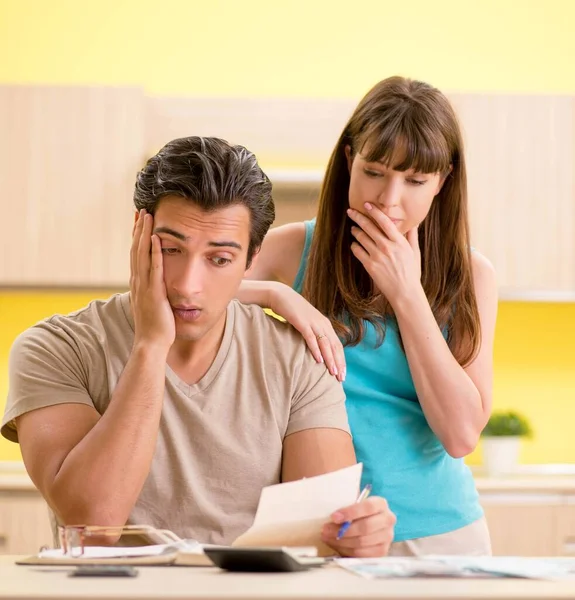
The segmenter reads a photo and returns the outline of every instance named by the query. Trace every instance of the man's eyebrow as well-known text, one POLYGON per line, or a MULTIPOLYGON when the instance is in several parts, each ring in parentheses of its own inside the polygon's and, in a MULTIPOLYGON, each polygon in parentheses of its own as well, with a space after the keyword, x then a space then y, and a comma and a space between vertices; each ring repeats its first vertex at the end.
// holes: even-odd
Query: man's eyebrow
MULTIPOLYGON (((177 239, 185 242, 189 240, 189 237, 179 232, 168 227, 158 227, 154 229, 154 234, 162 233, 173 236, 177 239)), ((212 247, 223 248, 227 247, 237 249, 241 251, 243 249, 239 243, 232 241, 211 241, 207 244, 212 247)))
POLYGON ((166 227, 158 227, 154 229, 154 234, 163 233, 170 235, 182 241, 187 241, 188 237, 185 235, 170 228, 166 227))
POLYGON ((239 243, 231 241, 211 241, 210 243, 209 241, 209 246, 221 248, 219 247, 230 247, 235 248, 241 251, 242 249, 241 245, 239 243))

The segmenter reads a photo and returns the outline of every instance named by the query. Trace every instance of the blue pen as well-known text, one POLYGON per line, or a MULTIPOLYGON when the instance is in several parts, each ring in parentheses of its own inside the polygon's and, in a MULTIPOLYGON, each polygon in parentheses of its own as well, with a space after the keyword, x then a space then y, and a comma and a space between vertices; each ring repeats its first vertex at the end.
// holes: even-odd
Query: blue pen
MULTIPOLYGON (((372 488, 371 484, 367 484, 361 492, 357 498, 356 503, 360 503, 368 497, 370 493, 372 488)), ((351 525, 351 521, 345 521, 340 528, 336 539, 339 540, 342 538, 351 525)))

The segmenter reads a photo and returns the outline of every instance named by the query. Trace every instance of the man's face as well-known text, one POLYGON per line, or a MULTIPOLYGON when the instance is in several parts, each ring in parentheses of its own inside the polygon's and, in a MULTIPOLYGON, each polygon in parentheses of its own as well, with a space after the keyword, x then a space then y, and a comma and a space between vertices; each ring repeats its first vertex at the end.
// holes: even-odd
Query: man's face
POLYGON ((250 212, 244 205, 239 204, 210 212, 205 212, 191 201, 175 196, 167 196, 159 202, 154 218, 154 232, 161 239, 164 278, 167 295, 175 317, 177 340, 198 341, 218 323, 223 316, 229 303, 235 296, 246 271, 247 255, 250 238, 250 212))

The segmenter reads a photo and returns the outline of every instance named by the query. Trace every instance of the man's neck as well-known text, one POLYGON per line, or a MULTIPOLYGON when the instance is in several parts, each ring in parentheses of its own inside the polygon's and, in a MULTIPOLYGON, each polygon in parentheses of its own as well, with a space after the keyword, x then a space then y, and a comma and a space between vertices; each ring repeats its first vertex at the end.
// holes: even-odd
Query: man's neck
POLYGON ((195 341, 191 341, 183 339, 176 339, 169 352, 167 362, 171 369, 184 381, 189 385, 194 385, 202 379, 214 362, 222 342, 225 330, 227 318, 227 310, 222 316, 212 329, 208 331, 202 339, 195 341))

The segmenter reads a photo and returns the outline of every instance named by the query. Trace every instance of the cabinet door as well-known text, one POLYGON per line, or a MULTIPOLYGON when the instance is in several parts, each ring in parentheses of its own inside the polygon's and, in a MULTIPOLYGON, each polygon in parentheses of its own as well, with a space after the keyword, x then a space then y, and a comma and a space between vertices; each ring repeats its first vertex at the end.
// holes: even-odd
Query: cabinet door
POLYGON ((129 276, 129 252, 134 211, 132 199, 136 173, 145 161, 143 101, 143 93, 136 89, 42 86, 0 86, 0 208, 6 222, 0 240, 0 285, 6 285, 127 286, 129 276))
POLYGON ((492 261, 497 272, 502 295, 510 297, 571 296, 575 293, 575 179, 572 174, 575 157, 575 104, 572 96, 532 95, 454 94, 452 99, 460 117, 465 138, 469 188, 469 204, 472 244, 492 261))
POLYGON ((0 493, 0 554, 36 554, 42 546, 53 547, 53 539, 50 524, 48 508, 43 498, 35 491, 5 491, 0 493))
POLYGON ((561 495, 520 493, 510 494, 480 494, 490 532, 494 555, 521 556, 554 556, 559 555, 558 532, 558 523, 563 501, 561 495))
POLYGON ((558 530, 557 534, 558 540, 558 551, 561 556, 571 556, 575 557, 575 496, 569 494, 565 499, 565 504, 560 509, 558 523, 558 530))

